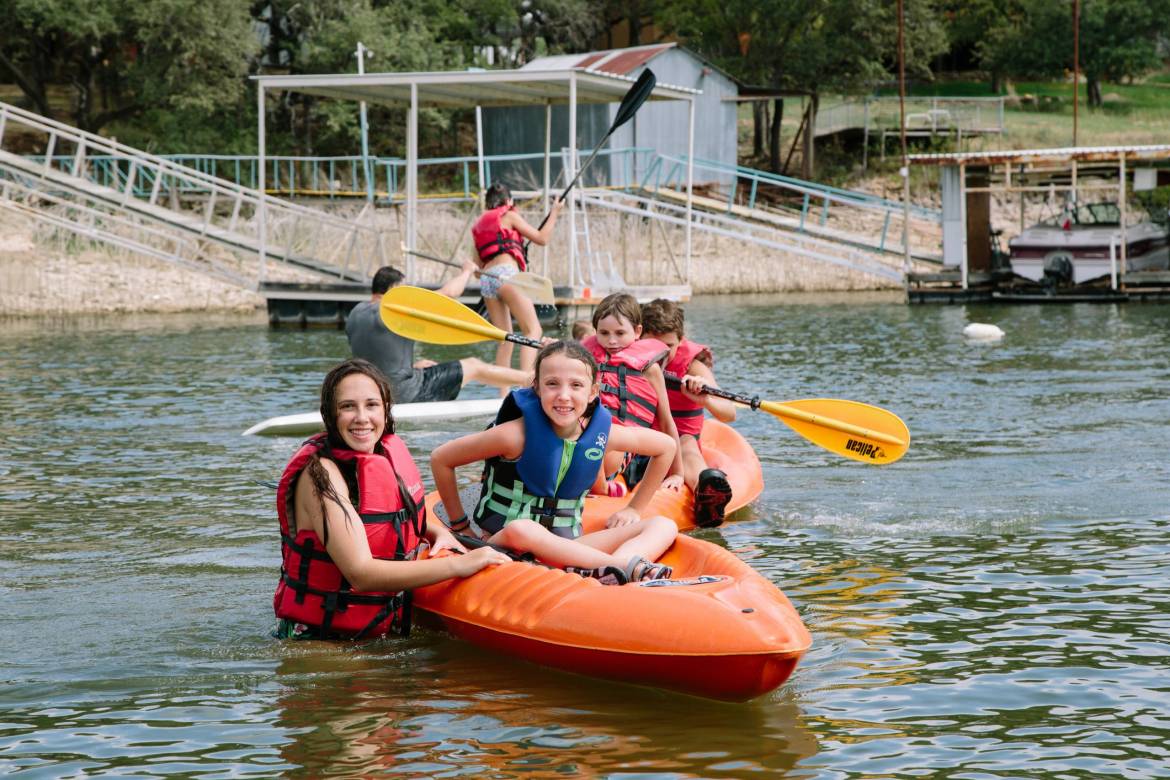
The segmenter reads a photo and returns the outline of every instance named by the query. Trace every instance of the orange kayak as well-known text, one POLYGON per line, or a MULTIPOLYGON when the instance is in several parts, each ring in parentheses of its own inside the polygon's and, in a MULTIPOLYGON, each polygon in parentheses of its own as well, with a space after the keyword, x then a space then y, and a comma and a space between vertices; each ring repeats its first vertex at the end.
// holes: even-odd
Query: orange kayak
POLYGON ((611 586, 533 563, 514 562, 487 569, 467 579, 449 581, 414 590, 415 609, 435 618, 453 635, 493 651, 572 672, 666 688, 713 699, 741 701, 762 695, 784 684, 811 643, 811 637, 789 600, 779 589, 730 552, 714 544, 681 535, 660 560, 674 567, 674 579, 611 586))
MULTIPOLYGON (((762 695, 784 684, 811 643, 811 637, 788 599, 779 589, 723 547, 681 535, 660 559, 674 568, 673 579, 612 586, 537 564, 514 562, 483 571, 468 579, 449 581, 413 591, 415 609, 437 619, 451 634, 493 651, 577 673, 656 686, 717 699, 745 700, 762 695)), ((734 494, 727 511, 745 506, 759 495, 763 486, 761 466, 752 448, 732 427, 707 418, 700 439, 708 464, 726 472, 734 494)), ((644 516, 659 514, 672 518, 681 529, 694 528, 691 492, 658 490, 644 516)), ((588 496, 583 524, 587 531, 602 529, 608 517, 630 499, 588 496)), ((427 495, 428 510, 433 511, 437 493, 427 495)))

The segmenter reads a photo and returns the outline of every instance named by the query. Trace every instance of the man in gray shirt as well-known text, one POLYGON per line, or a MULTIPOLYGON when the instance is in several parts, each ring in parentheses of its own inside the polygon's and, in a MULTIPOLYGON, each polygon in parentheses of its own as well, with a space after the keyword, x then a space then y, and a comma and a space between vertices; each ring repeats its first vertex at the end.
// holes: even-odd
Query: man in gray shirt
MULTIPOLYGON (((404 275, 394 267, 384 266, 375 273, 371 287, 371 299, 354 306, 346 320, 346 333, 353 356, 366 359, 375 364, 391 381, 394 403, 405 403, 455 400, 462 386, 472 380, 505 388, 531 384, 531 373, 490 364, 473 357, 439 363, 429 360, 414 360, 414 341, 398 335, 389 330, 381 320, 380 311, 381 298, 386 291, 402 282, 404 275)), ((476 266, 470 261, 459 275, 439 291, 453 297, 459 295, 476 266)))

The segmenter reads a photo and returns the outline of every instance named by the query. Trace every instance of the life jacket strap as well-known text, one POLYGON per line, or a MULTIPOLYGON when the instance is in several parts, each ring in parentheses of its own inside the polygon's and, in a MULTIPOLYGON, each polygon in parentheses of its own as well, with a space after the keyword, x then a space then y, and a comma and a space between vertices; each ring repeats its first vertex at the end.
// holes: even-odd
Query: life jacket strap
POLYGON ((528 518, 536 521, 558 535, 573 538, 581 534, 581 516, 585 497, 575 498, 538 497, 527 492, 523 482, 518 479, 512 480, 510 485, 498 480, 495 468, 491 468, 488 477, 487 486, 476 511, 477 517, 488 511, 503 517, 503 525, 520 518, 528 518))

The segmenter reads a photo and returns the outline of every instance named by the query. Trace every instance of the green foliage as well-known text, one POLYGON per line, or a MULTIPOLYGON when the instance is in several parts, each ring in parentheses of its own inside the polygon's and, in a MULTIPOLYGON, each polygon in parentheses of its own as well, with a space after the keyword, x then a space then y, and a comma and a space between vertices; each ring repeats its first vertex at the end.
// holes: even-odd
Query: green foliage
POLYGON ((1134 192, 1132 196, 1134 201, 1145 210, 1152 220, 1165 226, 1170 220, 1170 187, 1159 187, 1152 190, 1138 192, 1134 192))
MULTIPOLYGON (((1165 20, 1170 12, 1170 0, 1080 0, 1079 63, 1088 85, 1088 97, 1091 105, 1102 106, 1100 87, 1102 81, 1119 81, 1143 75, 1160 66, 1157 47, 1165 31, 1165 20)), ((978 44, 981 60, 990 70, 1016 78, 1058 78, 1072 71, 1074 64, 1073 35, 1073 6, 1068 0, 1014 0, 997 13, 981 2, 976 4, 987 31, 978 44)))
MULTIPOLYGON (((744 82, 813 93, 828 91, 851 92, 870 89, 895 74, 897 22, 893 4, 885 0, 809 0, 794 3, 789 0, 663 0, 665 25, 690 46, 744 82)), ((946 47, 946 34, 931 0, 906 0, 906 71, 929 76, 929 61, 946 47)))
POLYGON ((117 119, 139 115, 151 108, 208 111, 242 96, 248 65, 258 48, 248 12, 237 0, 154 0, 145 3, 128 0, 11 0, 9 12, 0 17, 0 66, 15 81, 34 108, 48 115, 56 114, 47 97, 49 84, 72 84, 73 93, 68 120, 85 129, 96 130, 117 119))

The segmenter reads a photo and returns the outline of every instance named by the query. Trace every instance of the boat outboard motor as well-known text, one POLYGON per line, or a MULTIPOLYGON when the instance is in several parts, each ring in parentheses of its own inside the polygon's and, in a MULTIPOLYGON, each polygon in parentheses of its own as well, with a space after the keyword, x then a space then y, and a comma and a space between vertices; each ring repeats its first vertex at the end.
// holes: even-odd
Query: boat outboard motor
POLYGON ((1066 252, 1051 254, 1045 258, 1043 268, 1044 284, 1049 287, 1062 287, 1071 285, 1073 278, 1073 266, 1071 258, 1066 252))

